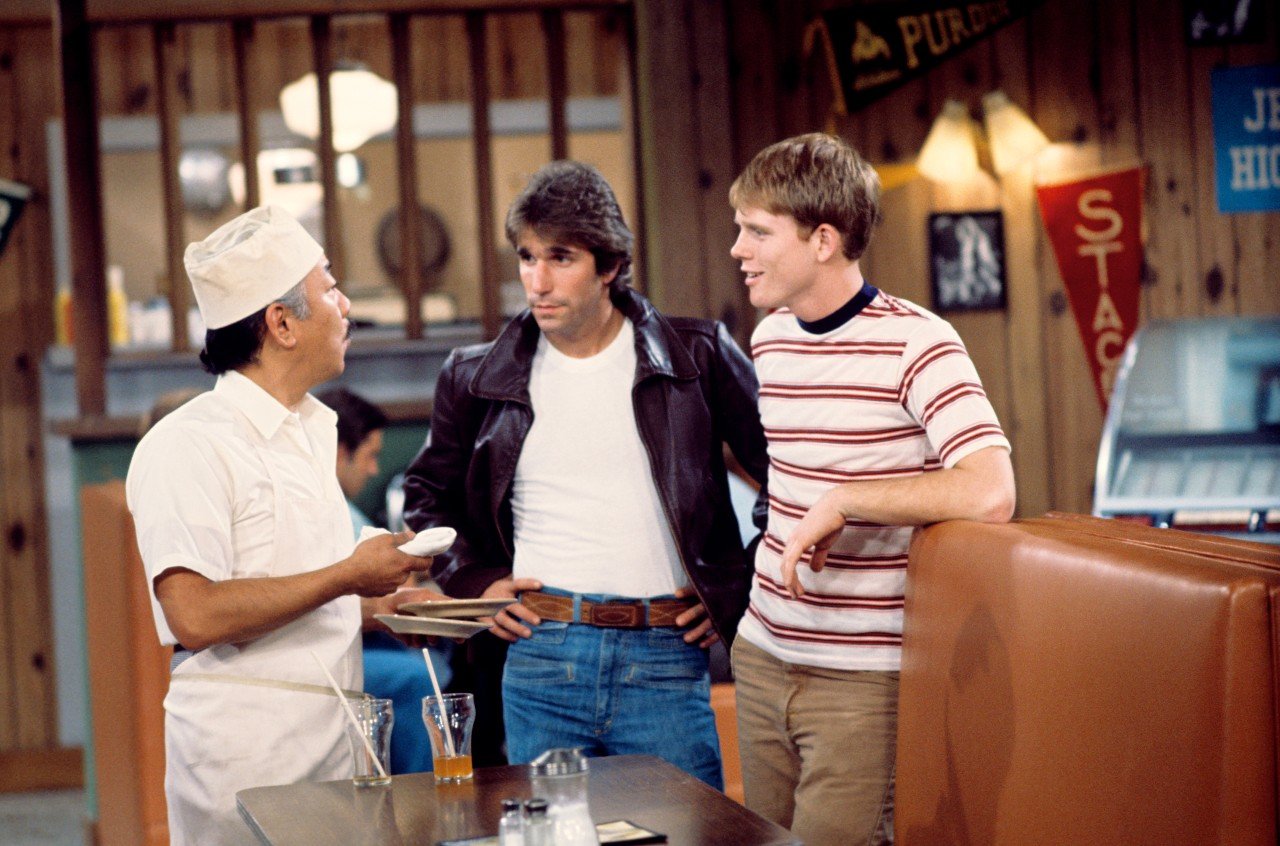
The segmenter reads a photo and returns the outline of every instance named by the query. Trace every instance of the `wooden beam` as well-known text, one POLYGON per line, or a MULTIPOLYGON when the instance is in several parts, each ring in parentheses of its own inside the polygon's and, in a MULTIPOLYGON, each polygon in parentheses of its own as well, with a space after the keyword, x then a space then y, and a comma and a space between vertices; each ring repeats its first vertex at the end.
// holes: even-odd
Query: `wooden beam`
POLYGON ((83 752, 79 747, 52 747, 36 749, 17 749, 0 751, 0 794, 60 789, 75 789, 84 787, 83 752))
MULTIPOLYGON (((18 727, 25 702, 17 693, 17 672, 24 662, 21 643, 29 634, 21 621, 19 608, 24 599, 13 585, 17 573, 26 567, 9 549, 0 558, 0 702, 13 703, 0 718, 0 749, 20 746, 18 727)), ((21 423, 15 426, 12 435, 6 410, 23 410, 22 390, 26 385, 38 383, 27 373, 21 373, 13 356, 25 356, 25 343, 20 341, 0 354, 0 501, 0 517, 6 525, 10 523, 5 501, 20 490, 33 500, 31 485, 10 483, 10 479, 22 479, 20 466, 10 466, 8 452, 9 438, 21 432, 21 423)), ((17 91, 19 85, 14 68, 11 64, 0 68, 0 150, 18 150, 17 91)), ((16 260, 0 261, 0 313, 22 314, 23 269, 16 260)), ((0 152, 0 178, 11 179, 18 171, 9 156, 0 152)), ((9 55, 14 46, 14 34, 0 30, 0 54, 9 55)), ((36 619, 48 623, 47 604, 36 619)), ((16 321, 9 327, 21 334, 24 327, 22 322, 16 321)), ((15 227, 13 248, 20 230, 15 227)))
POLYGON ((323 239, 326 256, 331 266, 331 273, 338 280, 344 279, 345 260, 345 246, 338 202, 338 187, 336 175, 336 158, 333 146, 333 120, 329 78, 333 68, 331 40, 331 22, 328 16, 319 15, 310 19, 319 109, 319 134, 316 142, 323 196, 322 201, 323 239))
POLYGON ((69 203, 70 265, 72 284, 75 379, 78 412, 83 415, 102 414, 105 410, 105 361, 108 354, 104 235, 99 154, 99 137, 93 31, 85 17, 85 0, 57 0, 57 29, 62 87, 63 140, 66 160, 66 182, 76 201, 69 203))
MULTIPOLYGON (((702 192, 704 177, 698 137, 700 108, 720 114, 729 104, 700 103, 695 78, 697 68, 692 43, 704 36, 691 30, 692 6, 702 0, 643 0, 636 5, 637 42, 635 56, 640 126, 640 139, 646 207, 644 255, 650 300, 667 314, 712 317, 705 249, 702 192)), ((724 263, 729 264, 727 253, 731 242, 723 246, 724 263)), ((728 160, 730 152, 726 143, 722 158, 728 160)))
POLYGON ((706 290, 707 316, 724 321, 733 334, 748 336, 756 321, 737 263, 728 254, 737 234, 728 200, 729 187, 738 172, 733 166, 734 151, 730 134, 722 130, 726 117, 730 113, 733 95, 730 77, 727 14, 724 0, 701 0, 692 6, 692 31, 697 34, 689 56, 695 81, 694 126, 698 159, 696 203, 700 220, 702 244, 700 250, 706 290))
POLYGON ((162 193, 166 258, 164 291, 167 295, 171 311, 171 348, 178 352, 189 349, 187 317, 189 305, 183 260, 185 244, 184 209, 178 172, 181 151, 179 99, 174 61, 176 38, 174 24, 160 23, 153 26, 153 45, 156 82, 162 193))
POLYGON ((471 77, 472 135, 477 196, 478 222, 478 238, 481 262, 482 325, 485 339, 495 338, 500 330, 499 285, 495 247, 492 157, 489 106, 490 102, 486 36, 486 17, 483 12, 468 13, 466 19, 471 77))
MULTIPOLYGON (((27 257, 31 241, 46 240, 48 231, 38 220, 25 218, 14 228, 5 259, 0 260, 0 313, 11 317, 0 352, 0 526, 4 526, 0 568, 0 699, 8 704, 0 721, 0 748, 39 747, 57 742, 52 626, 50 621, 47 528, 44 509, 41 397, 38 362, 45 351, 37 308, 46 297, 38 296, 45 280, 27 257)), ((19 58, 0 65, 0 178, 26 177, 22 152, 32 127, 24 126, 25 108, 33 105, 20 97, 25 81, 19 58)), ((0 55, 14 58, 19 35, 0 32, 0 55)), ((41 95, 38 106, 52 105, 41 95)), ((40 196, 32 194, 33 210, 40 196)))
MULTIPOLYGON (((222 20, 239 17, 269 18, 273 17, 404 12, 442 14, 478 11, 499 12, 536 11, 547 8, 584 9, 626 6, 630 0, 500 0, 494 3, 483 0, 90 0, 87 4, 87 20, 92 23, 188 22, 222 20)), ((0 6, 0 24, 28 25, 39 24, 49 25, 52 21, 48 0, 5 0, 0 6)))
POLYGON ((646 186, 646 173, 644 159, 643 121, 639 109, 640 97, 637 66, 638 44, 636 13, 634 7, 621 16, 624 27, 623 33, 625 48, 620 72, 625 76, 618 88, 624 124, 623 134, 634 176, 634 207, 631 224, 638 248, 633 248, 631 286, 644 295, 649 296, 646 250, 645 246, 648 242, 646 186))
POLYGON ((421 301, 424 281, 421 272, 419 202, 417 188, 416 144, 413 127, 413 67, 410 37, 410 17, 400 13, 389 16, 394 81, 397 87, 398 113, 396 137, 399 190, 399 207, 401 275, 401 286, 406 308, 405 326, 406 336, 411 339, 422 338, 421 301))
POLYGON ((260 206, 260 183, 257 165, 257 158, 260 147, 260 135, 255 104, 254 92, 257 75, 253 49, 255 32, 253 19, 237 19, 232 24, 235 80, 237 92, 237 107, 240 129, 240 153, 245 175, 245 211, 260 206))
POLYGON ((563 13, 556 8, 542 11, 542 22, 546 43, 546 55, 548 78, 548 102, 552 160, 568 159, 567 100, 566 43, 563 13))

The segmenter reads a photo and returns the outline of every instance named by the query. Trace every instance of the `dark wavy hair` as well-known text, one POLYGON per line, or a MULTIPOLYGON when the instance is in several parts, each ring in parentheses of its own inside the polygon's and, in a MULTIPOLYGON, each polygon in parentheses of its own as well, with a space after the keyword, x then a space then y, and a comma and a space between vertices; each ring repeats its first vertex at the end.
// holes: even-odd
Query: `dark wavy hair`
POLYGON ((299 320, 306 320, 311 314, 305 291, 305 281, 299 283, 271 304, 229 325, 215 329, 207 330, 204 347, 199 354, 200 362, 207 373, 217 375, 244 367, 257 361, 266 335, 265 312, 274 302, 278 302, 291 310, 299 320))
POLYGON ((341 387, 326 390, 315 395, 318 400, 336 412, 338 416, 338 442, 354 453, 372 432, 386 428, 389 421, 384 412, 375 405, 357 394, 341 387))
POLYGON ((513 247, 518 247, 518 240, 523 230, 530 229, 543 239, 580 247, 591 252, 595 259, 597 274, 618 270, 610 286, 619 292, 630 283, 634 238, 624 219, 613 190, 595 167, 576 161, 562 160, 547 164, 536 172, 509 209, 505 225, 506 236, 513 247))

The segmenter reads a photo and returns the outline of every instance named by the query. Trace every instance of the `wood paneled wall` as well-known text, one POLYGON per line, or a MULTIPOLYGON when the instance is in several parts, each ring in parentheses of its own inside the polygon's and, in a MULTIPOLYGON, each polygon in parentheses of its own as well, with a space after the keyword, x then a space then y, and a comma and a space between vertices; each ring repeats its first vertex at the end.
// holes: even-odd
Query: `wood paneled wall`
MULTIPOLYGON (((1142 320, 1213 315, 1276 314, 1280 306, 1280 213, 1218 214, 1214 195, 1210 73, 1217 64, 1244 65, 1278 61, 1280 22, 1271 5, 1266 43, 1226 47, 1190 47, 1184 42, 1182 4, 1153 0, 1047 0, 1037 11, 861 111, 834 121, 834 128, 877 164, 912 162, 945 98, 960 99, 979 117, 981 94, 1000 88, 1031 114, 1052 141, 1069 143, 1058 170, 1143 162, 1150 168, 1145 200, 1146 268, 1141 308, 1142 320)), ((958 315, 950 318, 966 342, 1013 443, 1021 515, 1037 515, 1049 508, 1088 513, 1103 416, 1056 265, 1036 208, 1029 172, 996 183, 993 179, 947 190, 920 179, 885 193, 884 219, 863 262, 867 279, 891 292, 930 308, 926 229, 929 212, 1000 207, 1005 215, 1009 304, 1005 311, 958 315)), ((803 58, 801 32, 823 4, 729 0, 734 142, 739 167, 766 144, 792 134, 831 127, 829 82, 822 56, 803 58)))
MULTIPOLYGON (((48 751, 58 743, 49 574, 48 525, 45 512, 39 364, 53 337, 54 268, 49 199, 49 169, 63 164, 47 161, 46 123, 60 113, 55 33, 49 24, 0 22, 0 176, 33 186, 34 193, 0 260, 0 313, 6 329, 0 352, 0 703, 0 792, 80 783, 79 750, 48 751)), ((627 55, 618 47, 631 12, 626 9, 578 9, 565 13, 566 79, 570 97, 623 96, 629 101, 627 55)), ((176 103, 179 114, 235 113, 233 45, 229 26, 209 24, 178 25, 173 51, 176 103)), ((157 96, 151 26, 105 26, 96 36, 99 106, 103 116, 155 115, 157 96)), ((546 57, 538 12, 494 14, 486 30, 491 99, 531 99, 547 97, 546 57)), ((413 20, 415 102, 468 102, 471 77, 462 15, 416 15, 413 20)), ((273 109, 280 87, 313 69, 308 19, 283 17, 258 24, 255 37, 254 101, 258 109, 273 109)), ((391 76, 390 44, 385 15, 335 18, 334 44, 340 57, 362 62, 385 77, 391 76)), ((504 183, 493 191, 504 207, 515 189, 504 183)), ((164 217, 159 206, 135 211, 158 222, 164 217)), ((579 151, 592 142, 589 137, 575 140, 579 151)), ((69 201, 78 202, 74 185, 69 201)))
MULTIPOLYGON (((39 364, 52 334, 52 249, 47 201, 49 164, 46 160, 45 122, 56 108, 57 93, 49 28, 0 28, 0 175, 32 186, 33 196, 0 259, 0 325, 4 326, 0 355, 0 703, 0 749, 38 750, 56 746, 57 738, 48 548, 43 485, 43 458, 39 364)), ((24 757, 11 767, 0 767, 0 788, 9 785, 30 789, 78 776, 76 760, 68 773, 65 755, 24 757)))
MULTIPOLYGON (((962 99, 976 112, 982 93, 999 87, 1031 114, 1077 165, 1147 163, 1147 272, 1142 304, 1143 318, 1280 312, 1280 214, 1218 215, 1212 194, 1209 72, 1216 63, 1244 64, 1277 61, 1277 16, 1266 45, 1190 49, 1183 38, 1181 4, 1152 0, 1047 0, 1037 12, 856 114, 836 120, 833 126, 877 163, 911 162, 944 98, 962 99)), ((727 185, 754 153, 776 139, 828 126, 831 97, 824 63, 802 55, 802 31, 820 5, 815 0, 640 0, 635 5, 635 91, 626 89, 625 56, 583 45, 585 27, 626 27, 626 14, 567 17, 569 94, 610 93, 637 98, 640 114, 642 272, 660 308, 729 318, 744 341, 755 319, 728 251, 733 239, 727 185)), ((0 751, 55 743, 36 363, 49 341, 53 290, 44 124, 58 109, 51 32, 46 26, 0 28, 0 175, 34 185, 37 193, 0 264, 0 304, 9 332, 0 360, 0 527, 0 697, 11 706, 0 719, 0 751)), ((893 293, 930 305, 925 229, 930 211, 1000 207, 1005 213, 1009 306, 1002 312, 964 315, 953 321, 966 341, 1014 444, 1022 515, 1053 509, 1088 511, 1102 416, 1053 258, 1036 211, 1029 173, 952 190, 918 180, 886 192, 882 225, 864 262, 868 278, 893 293)), ((212 25, 178 29, 181 111, 233 111, 230 37, 212 25)), ((112 29, 100 39, 103 113, 143 114, 155 111, 149 33, 140 28, 112 29)), ((488 58, 493 97, 543 96, 546 75, 541 33, 524 29, 537 18, 524 13, 490 25, 488 58)), ((421 102, 468 99, 467 41, 459 18, 429 17, 414 22, 436 49, 414 56, 415 94, 421 102)), ((270 44, 256 74, 263 109, 282 84, 311 69, 306 27, 282 20, 264 25, 257 36, 270 44)), ((389 43, 380 20, 340 22, 335 33, 343 52, 389 74, 389 43)))

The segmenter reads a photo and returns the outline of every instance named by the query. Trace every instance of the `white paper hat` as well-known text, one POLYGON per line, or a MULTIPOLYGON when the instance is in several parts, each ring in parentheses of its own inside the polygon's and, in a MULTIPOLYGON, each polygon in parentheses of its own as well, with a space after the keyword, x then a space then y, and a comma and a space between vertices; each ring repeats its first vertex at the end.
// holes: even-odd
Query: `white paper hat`
POLYGON ((296 219, 278 206, 262 206, 245 213, 223 225, 203 240, 189 244, 185 252, 184 261, 201 315, 208 330, 222 328, 266 307, 299 283, 322 259, 323 249, 296 219))

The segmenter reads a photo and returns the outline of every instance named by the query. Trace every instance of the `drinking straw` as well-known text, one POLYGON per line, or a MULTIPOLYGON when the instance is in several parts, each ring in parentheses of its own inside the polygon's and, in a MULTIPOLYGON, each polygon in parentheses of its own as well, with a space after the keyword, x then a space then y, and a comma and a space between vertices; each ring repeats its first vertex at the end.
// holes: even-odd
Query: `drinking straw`
POLYGON ((367 751, 374 763, 380 778, 386 778, 387 774, 366 733, 362 728, 344 693, 340 689, 336 681, 326 666, 312 650, 308 652, 320 667, 328 680, 352 725, 356 732, 360 736, 367 751))
POLYGON ((441 728, 446 742, 447 753, 449 757, 456 757, 452 735, 449 725, 448 715, 445 709, 443 696, 428 648, 423 648, 422 652, 440 710, 442 724, 441 728))

